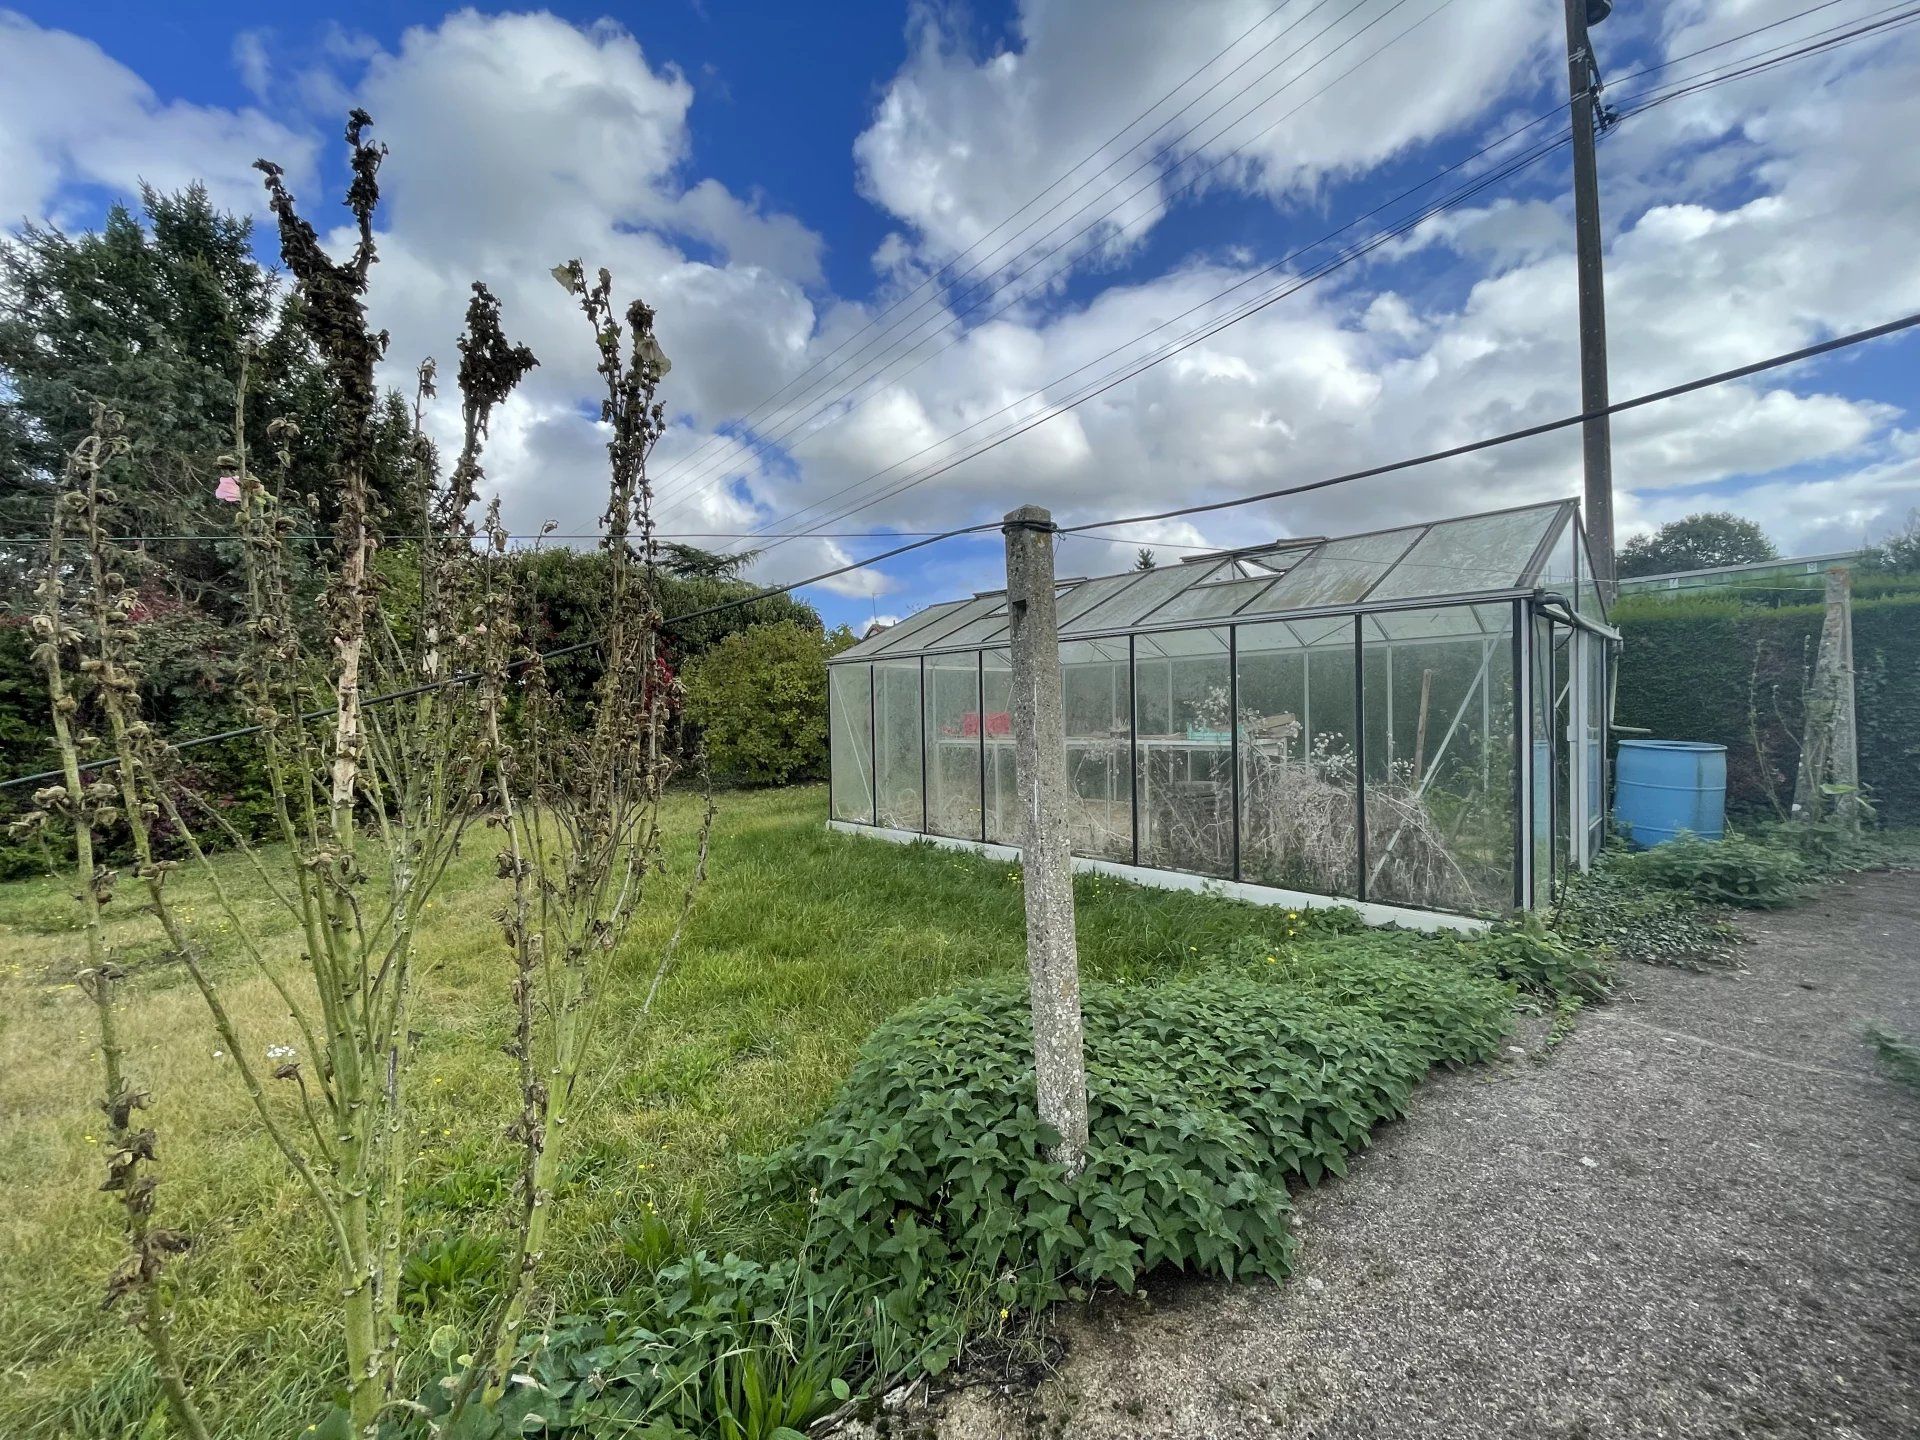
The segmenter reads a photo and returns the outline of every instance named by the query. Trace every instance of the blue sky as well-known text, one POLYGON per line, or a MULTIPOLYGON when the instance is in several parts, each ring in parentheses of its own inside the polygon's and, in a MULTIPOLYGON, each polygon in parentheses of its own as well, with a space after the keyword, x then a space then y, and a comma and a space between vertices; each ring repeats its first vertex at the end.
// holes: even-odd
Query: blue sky
MULTIPOLYGON (((85 225, 138 182, 205 177, 225 204, 258 210, 252 155, 283 158, 312 215, 337 215, 340 113, 364 103, 394 149, 372 310, 393 333, 392 380, 451 343, 467 280, 486 279, 544 363, 499 426, 491 470, 516 525, 590 529, 598 481, 590 357, 544 269, 575 253, 659 307, 677 425, 657 456, 666 529, 677 531, 914 531, 988 519, 1029 500, 1081 520, 1263 489, 1468 439, 1577 408, 1570 224, 1563 153, 1496 185, 1363 259, 999 448, 890 496, 883 492, 1005 426, 1075 396, 1082 384, 1276 282, 1255 273, 1435 174, 1564 98, 1554 0, 1228 0, 1200 7, 1033 0, 1022 6, 669 4, 497 14, 426 6, 20 5, 0 10, 0 217, 85 225), (1170 94, 1145 123, 1103 146, 1129 120, 1170 94), (752 413, 783 385, 791 407, 752 413), (979 271, 946 284, 955 257, 979 271)), ((1920 129, 1920 46, 1907 26, 1634 115, 1602 144, 1616 398, 1920 309, 1920 160, 1856 137, 1920 129)), ((1920 447, 1908 412, 1919 345, 1905 339, 1699 398, 1618 427, 1620 514, 1629 530, 1712 505, 1751 514, 1788 549, 1833 548, 1894 527, 1920 499, 1920 447)), ((1162 550, 1354 529, 1578 493, 1578 444, 1568 435, 1319 497, 1073 544, 1064 571, 1120 569, 1140 542, 1162 550)), ((1872 0, 1620 6, 1595 36, 1604 72, 1616 77, 1716 46, 1611 91, 1623 105, 1658 85, 1877 18, 1872 0)), ((828 619, 860 621, 994 583, 995 541, 948 544, 808 591, 828 619)), ((883 540, 803 537, 774 545, 753 573, 784 581, 881 547, 883 540)), ((1294 263, 1296 274, 1410 210, 1389 209, 1294 263)), ((1482 174, 1511 148, 1456 173, 1422 200, 1482 174)))

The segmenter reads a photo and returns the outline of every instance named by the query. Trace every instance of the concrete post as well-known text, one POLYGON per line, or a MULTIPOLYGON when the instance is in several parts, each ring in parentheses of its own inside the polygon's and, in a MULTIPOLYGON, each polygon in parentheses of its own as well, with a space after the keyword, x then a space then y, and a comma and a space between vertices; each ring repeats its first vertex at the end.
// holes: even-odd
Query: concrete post
POLYGON ((1039 1116, 1063 1138, 1052 1157, 1072 1175, 1084 1166, 1088 1135, 1087 1096, 1067 813, 1068 785, 1050 512, 1027 505, 1008 513, 1004 521, 1012 692, 1011 722, 1015 743, 1037 1099, 1039 1116))
POLYGON ((1836 677, 1834 735, 1829 768, 1839 792, 1835 800, 1835 811, 1849 830, 1859 830, 1864 807, 1859 775, 1856 706, 1856 678, 1854 666, 1851 600, 1851 573, 1845 566, 1828 571, 1829 584, 1837 582, 1840 638, 1838 673, 1836 677))
POLYGON ((1813 675, 1806 691, 1804 733, 1792 807, 1794 819, 1817 820, 1830 808, 1850 825, 1857 827, 1860 815, 1851 633, 1851 573, 1840 565, 1825 572, 1825 615, 1813 675), (1830 783, 1839 789, 1831 807, 1825 788, 1830 783))

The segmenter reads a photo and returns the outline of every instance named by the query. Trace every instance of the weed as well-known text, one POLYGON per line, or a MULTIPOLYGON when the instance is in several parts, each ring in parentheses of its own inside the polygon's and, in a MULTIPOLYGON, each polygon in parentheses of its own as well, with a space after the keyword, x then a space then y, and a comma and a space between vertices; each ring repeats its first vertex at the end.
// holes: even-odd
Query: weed
POLYGON ((1869 1027, 1865 1037, 1884 1069, 1897 1081, 1920 1091, 1920 1039, 1911 1036, 1901 1037, 1878 1027, 1869 1027))
POLYGON ((452 1301, 471 1299, 497 1284, 501 1265, 501 1245, 497 1238, 461 1233, 443 1239, 424 1242, 405 1257, 399 1283, 399 1299, 401 1310, 415 1314, 426 1313, 452 1301))
POLYGON ((1029 1036, 1022 988, 1007 981, 975 986, 924 1003, 880 1028, 833 1109, 774 1165, 775 1192, 815 1196, 808 1241, 822 1266, 885 1274, 907 1296, 952 1270, 997 1275, 1001 1305, 1028 1308, 1063 1297, 1071 1284, 1134 1286, 1138 1275, 1164 1262, 1228 1276, 1285 1274, 1290 1260, 1287 1181, 1344 1173, 1346 1154, 1366 1143, 1372 1124, 1398 1113, 1413 1085, 1434 1062, 1480 1058, 1496 1046, 1511 1007, 1505 989, 1463 973, 1439 975, 1399 954, 1264 977, 1229 969, 1148 986, 1089 985, 1084 995, 1091 1131, 1087 1168, 1070 1181, 1042 1158, 1054 1138, 1034 1114, 1029 1036))
POLYGON ((1492 928, 1484 934, 1457 943, 1469 967, 1511 982, 1526 992, 1553 1000, 1603 999, 1613 988, 1612 970, 1589 943, 1555 928, 1538 915, 1528 914, 1514 921, 1492 928))
POLYGON ((1620 863, 1627 872, 1650 885, 1683 893, 1700 902, 1747 908, 1781 908, 1802 899, 1815 873, 1795 851, 1734 833, 1718 840, 1708 840, 1686 835, 1624 858, 1620 863))
POLYGON ((1705 908, 1682 891, 1650 886, 1633 869, 1623 851, 1606 851, 1591 870, 1571 877, 1548 921, 1566 940, 1590 953, 1597 951, 1623 962, 1699 968, 1723 964, 1739 937, 1721 910, 1705 908))

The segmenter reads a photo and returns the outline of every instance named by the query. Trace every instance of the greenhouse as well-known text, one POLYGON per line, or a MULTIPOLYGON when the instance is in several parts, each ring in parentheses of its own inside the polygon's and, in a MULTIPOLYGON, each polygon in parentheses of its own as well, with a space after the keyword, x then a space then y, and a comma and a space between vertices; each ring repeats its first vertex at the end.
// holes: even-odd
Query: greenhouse
MULTIPOLYGON (((1592 860, 1602 834, 1610 640, 1576 502, 1563 501, 1337 538, 1297 538, 1109 576, 1056 582, 1075 864, 1162 886, 1215 885, 1244 899, 1302 904, 1338 898, 1375 920, 1441 926, 1547 904, 1560 877, 1592 860)), ((838 829, 899 840, 927 839, 1000 853, 1019 842, 1006 595, 1001 590, 932 606, 837 656, 829 667, 832 823, 838 829)))

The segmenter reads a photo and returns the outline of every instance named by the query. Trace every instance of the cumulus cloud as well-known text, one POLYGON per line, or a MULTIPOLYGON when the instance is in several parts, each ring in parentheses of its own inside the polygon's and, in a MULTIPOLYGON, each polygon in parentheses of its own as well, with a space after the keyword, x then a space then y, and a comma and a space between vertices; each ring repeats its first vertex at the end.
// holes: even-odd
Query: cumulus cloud
POLYGON ((246 213, 263 211, 260 188, 249 167, 260 155, 275 155, 297 179, 309 176, 315 148, 313 137, 290 130, 253 109, 232 110, 162 100, 141 77, 92 42, 63 31, 44 28, 12 12, 0 11, 0 224, 11 226, 22 220, 59 219, 65 193, 74 187, 98 186, 123 195, 135 191, 143 180, 165 190, 203 180, 217 204, 246 213))
MULTIPOLYGON (((642 296, 658 310, 661 343, 676 365, 666 397, 678 420, 657 455, 665 466, 710 440, 709 425, 748 408, 802 364, 819 319, 809 288, 818 284, 821 240, 802 222, 686 171, 693 89, 674 67, 653 62, 630 32, 609 22, 579 28, 547 14, 491 17, 463 12, 405 31, 391 48, 341 42, 329 46, 328 65, 302 82, 310 92, 332 89, 370 111, 391 153, 382 171, 381 261, 372 274, 369 310, 392 336, 387 379, 402 384, 424 354, 448 360, 473 280, 485 281, 501 299, 507 331, 532 346, 542 363, 495 420, 488 467, 513 527, 529 531, 551 518, 567 533, 594 530, 603 492, 604 439, 595 420, 599 388, 592 334, 548 270, 569 257, 611 270, 619 297, 642 296)), ((754 512, 738 490, 715 486, 674 516, 678 529, 745 529, 754 512)), ((450 439, 454 420, 450 394, 433 414, 439 432, 450 439)), ((720 441, 710 455, 738 456, 738 442, 720 441)), ((815 544, 804 556, 830 565, 833 553, 815 544)), ((326 197, 306 196, 308 213, 320 214, 326 197)), ((881 581, 847 581, 863 595, 881 581)))
MULTIPOLYGON (((1304 479, 1464 441, 1578 409, 1578 368, 1570 216, 1555 179, 1441 219, 1367 267, 1271 308, 1018 441, 864 512, 866 521, 976 519, 995 500, 1035 499, 1075 516, 1157 508, 1304 479)), ((1920 264, 1906 239, 1920 215, 1920 155, 1858 145, 1859 134, 1911 134, 1920 121, 1920 46, 1904 37, 1733 85, 1635 118, 1603 144, 1613 394, 1622 398, 1920 307, 1920 264)), ((1101 48, 1045 66, 1047 5, 1023 9, 1021 45, 982 60, 926 30, 858 147, 867 186, 936 253, 960 248, 1046 178, 1018 164, 1027 135, 1054 135, 1050 155, 1074 153, 1050 115, 1086 115, 1099 95, 1156 93, 1133 79, 1149 49, 1195 64, 1202 50, 1180 51, 1191 16, 1115 17, 1101 48), (1155 25, 1155 47, 1127 29, 1155 25)), ((1734 385, 1617 420, 1615 473, 1626 527, 1647 526, 1705 495, 1754 515, 1786 546, 1809 544, 1835 529, 1887 529, 1914 503, 1912 466, 1888 466, 1899 410, 1849 393, 1850 360, 1734 385)), ((1192 264, 1111 288, 1091 302, 1033 309, 980 331, 803 445, 797 494, 837 487, 1038 386, 1249 274, 1243 266, 1192 264)), ((1416 473, 1196 522, 1207 539, 1240 544, 1275 533, 1342 529, 1579 492, 1579 440, 1570 432, 1416 473)), ((1482 91, 1410 130, 1396 112, 1428 109, 1427 88, 1369 87, 1377 102, 1327 111, 1357 131, 1398 137, 1402 148, 1456 124, 1497 125, 1500 85, 1482 91)), ((1282 205, 1344 162, 1365 167, 1391 150, 1347 151, 1324 129, 1239 178, 1263 183, 1282 205)), ((1779 4, 1675 7, 1654 54, 1683 55, 1791 13, 1779 4)), ((1078 380, 1048 387, 1026 410, 1072 397, 1078 380)), ((1827 22, 1810 20, 1771 33, 1784 41, 1827 22)))
MULTIPOLYGON (((905 64, 881 92, 848 174, 898 226, 876 251, 873 298, 836 297, 824 287, 818 233, 694 168, 695 89, 619 25, 461 12, 383 43, 338 31, 305 63, 258 35, 235 42, 235 62, 251 83, 328 106, 366 104, 392 149, 371 308, 392 334, 391 381, 429 352, 449 363, 470 280, 486 280, 543 363, 496 419, 489 468, 516 528, 594 529, 604 461, 590 336, 547 268, 576 254, 658 308, 675 422, 655 459, 671 530, 942 528, 1038 501, 1068 520, 1158 510, 1316 478, 1547 419, 1579 407, 1570 214, 1553 172, 1505 187, 955 469, 910 483, 967 448, 1040 416, 1286 276, 1257 274, 1279 252, 1532 114, 1557 78, 1553 0, 1441 8, 1412 0, 1364 35, 1333 6, 1263 51, 1261 29, 1142 126, 995 236, 991 228, 1272 8, 1252 0, 1191 9, 1028 0, 1005 47, 978 54, 936 10, 914 10, 905 64), (1057 283, 1078 266, 1111 283, 1041 286, 1024 302, 967 310, 979 292, 922 282, 983 236, 992 269, 1034 264, 1054 227, 1143 158, 1130 207, 1040 272, 1057 283), (1269 254, 1246 241, 1169 260, 1152 244, 1186 185, 1211 166, 1203 187, 1261 211, 1269 254), (1217 120, 1180 139, 1181 126, 1222 105, 1217 120)), ((1920 44, 1908 33, 1634 117, 1602 144, 1614 395, 1624 397, 1920 307, 1920 150, 1858 140, 1920 131, 1920 44)), ((1623 417, 1615 426, 1620 523, 1629 531, 1699 508, 1735 508, 1760 520, 1783 546, 1817 548, 1890 528, 1915 504, 1920 468, 1910 420, 1839 358, 1623 417)), ((311 178, 314 139, 259 116, 166 103, 96 46, 6 18, 0 36, 41 48, 0 45, 0 203, 40 214, 72 186, 207 174, 230 204, 258 205, 245 164, 262 151, 290 159, 309 215, 329 213, 311 178), (45 98, 96 94, 91 112, 45 98)), ((1579 492, 1579 438, 1568 432, 1408 474, 1189 521, 1152 522, 1067 544, 1063 573, 1124 568, 1139 545, 1181 548, 1366 528, 1579 492)), ((1634 64, 1691 51, 1790 13, 1788 0, 1726 5, 1690 0, 1602 35, 1634 64)), ((831 581, 840 596, 894 595, 889 610, 991 583, 999 552, 993 535, 831 581)), ((782 582, 846 562, 866 542, 771 540, 752 573, 782 582)))
POLYGON ((939 9, 916 10, 910 59, 889 86, 854 150, 864 191, 911 229, 939 261, 981 245, 967 262, 990 274, 1044 247, 1124 252, 1163 218, 1173 193, 1195 184, 1237 186, 1279 196, 1314 191, 1328 176, 1362 170, 1472 122, 1544 54, 1560 10, 1548 0, 1491 0, 1443 18, 1431 3, 1376 8, 1271 5, 1265 0, 1226 0, 1201 7, 1116 6, 1096 0, 1023 0, 1013 44, 983 56, 939 9), (999 223, 1041 192, 1050 228, 999 223), (1380 96, 1418 96, 1418 103, 1377 104, 1380 96), (1168 100, 1142 115, 1143 103, 1161 95, 1168 100))

